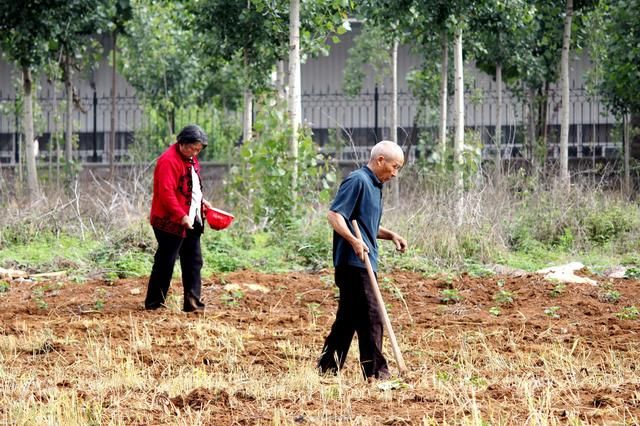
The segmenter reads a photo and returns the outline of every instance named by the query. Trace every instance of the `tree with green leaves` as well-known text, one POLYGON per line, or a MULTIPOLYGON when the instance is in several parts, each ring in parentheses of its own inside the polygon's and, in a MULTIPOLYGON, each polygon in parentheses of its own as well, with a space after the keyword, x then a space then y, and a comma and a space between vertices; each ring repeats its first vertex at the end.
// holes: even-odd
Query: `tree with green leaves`
MULTIPOLYGON (((18 66, 22 74, 23 100, 22 117, 27 174, 27 182, 29 193, 32 198, 39 194, 39 188, 34 150, 33 103, 33 71, 43 64, 49 52, 54 49, 52 36, 60 32, 63 23, 58 21, 50 2, 40 1, 33 1, 27 6, 18 2, 5 1, 0 3, 0 46, 8 58, 18 66)), ((56 3, 64 3, 60 1, 56 3)))
POLYGON ((496 118, 494 142, 496 150, 495 162, 498 173, 502 172, 502 160, 501 156, 502 140, 502 106, 503 92, 505 84, 512 87, 519 81, 521 70, 525 68, 531 60, 529 46, 535 9, 530 2, 523 0, 493 0, 479 3, 470 19, 471 50, 478 68, 494 78, 496 82, 496 118))
POLYGON ((601 42, 596 59, 602 72, 599 79, 596 83, 599 92, 613 113, 619 116, 629 113, 636 115, 640 115, 640 24, 640 0, 616 0, 606 1, 602 0, 597 7, 604 13, 603 27, 599 33, 601 42))
POLYGON ((242 66, 241 84, 244 93, 243 124, 243 140, 247 141, 252 138, 252 112, 254 94, 262 92, 269 86, 271 73, 277 61, 286 57, 288 34, 288 5, 282 1, 268 2, 260 0, 243 2, 228 2, 224 0, 204 0, 194 4, 193 10, 195 27, 199 35, 199 44, 206 62, 212 68, 217 67, 224 63, 239 62, 242 66))
POLYGON ((631 189, 629 163, 631 152, 640 146, 640 80, 639 76, 640 64, 640 4, 640 0, 600 0, 589 15, 591 32, 588 45, 593 59, 594 67, 590 76, 590 83, 602 97, 605 103, 615 116, 624 123, 624 138, 625 188, 627 192, 631 189))
POLYGON ((132 17, 125 25, 126 34, 119 38, 122 60, 119 69, 133 87, 138 91, 138 95, 164 118, 167 138, 171 138, 175 131, 173 127, 175 110, 180 107, 198 101, 205 87, 208 74, 202 66, 199 55, 188 47, 195 45, 193 17, 183 2, 158 2, 151 0, 131 0, 132 17))
POLYGON ((93 66, 98 62, 101 50, 97 42, 90 37, 107 30, 111 13, 107 0, 69 0, 52 9, 58 22, 62 23, 59 34, 55 38, 56 52, 53 53, 59 58, 66 93, 65 138, 65 160, 68 164, 72 164, 72 135, 73 131, 72 112, 74 102, 73 97, 72 77, 74 70, 79 70, 88 66, 93 66))
POLYGON ((110 177, 113 178, 115 170, 115 165, 116 127, 116 106, 117 86, 116 71, 118 67, 117 57, 118 43, 118 35, 126 33, 126 25, 132 17, 132 8, 130 0, 115 0, 111 18, 112 56, 111 67, 112 65, 111 98, 111 115, 110 119, 109 154, 110 177))

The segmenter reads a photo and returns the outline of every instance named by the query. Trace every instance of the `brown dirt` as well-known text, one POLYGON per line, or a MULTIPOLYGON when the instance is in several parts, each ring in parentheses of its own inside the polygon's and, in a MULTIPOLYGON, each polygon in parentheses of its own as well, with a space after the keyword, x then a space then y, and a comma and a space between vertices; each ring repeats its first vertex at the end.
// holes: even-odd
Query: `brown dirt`
MULTIPOLYGON (((336 308, 331 272, 274 274, 242 271, 208 278, 203 287, 207 310, 204 315, 186 314, 171 308, 146 313, 142 308, 146 279, 76 283, 68 281, 13 282, 9 291, 0 295, 0 338, 17 340, 17 350, 9 357, 7 348, 0 346, 0 366, 34 376, 33 404, 47 404, 53 394, 50 387, 89 403, 100 404, 104 424, 116 418, 132 424, 178 424, 185 415, 201 424, 420 424, 425 420, 453 424, 483 419, 492 424, 537 424, 534 413, 556 425, 577 420, 586 424, 636 423, 640 417, 640 380, 636 367, 639 345, 640 320, 622 319, 615 315, 627 306, 640 307, 639 281, 594 277, 601 285, 568 285, 556 298, 549 295, 556 285, 536 275, 444 278, 427 278, 415 273, 400 271, 380 275, 380 281, 409 370, 399 390, 383 391, 374 383, 364 382, 357 373, 357 344, 354 340, 343 378, 308 378, 309 390, 286 395, 267 390, 305 368, 311 371, 336 308), (95 362, 87 347, 88 336, 100 336, 113 348, 125 348, 135 355, 135 366, 148 376, 142 385, 116 386, 99 395, 90 382, 105 378, 89 376, 93 370, 82 367, 95 362), (196 341, 185 345, 184 334, 197 324, 223 326, 232 331, 215 336, 222 340, 242 335, 242 343, 232 355, 222 347, 199 347, 196 341), (220 382, 194 386, 182 392, 165 384, 181 368, 196 368, 220 377, 247 374, 246 381, 238 380, 231 385, 220 382), (514 302, 500 306, 500 316, 489 314, 499 287, 513 294, 514 302), (145 328, 155 343, 150 347, 134 347, 133 326, 145 328), (439 300, 441 289, 456 288, 464 300, 446 305, 439 300), (34 347, 19 341, 44 329, 52 336, 34 347), (615 304, 605 299, 606 288, 615 288, 622 295, 615 304), (243 294, 225 292, 225 284, 240 284, 243 294), (66 378, 52 377, 51 372, 62 366, 69 372, 66 378), (259 284, 270 291, 250 290, 245 284, 259 284), (299 349, 285 350, 285 342, 299 349), (251 384, 259 377, 262 387, 251 384)), ((0 408, 0 419, 11 420, 11 413, 0 408)), ((173 283, 173 294, 181 294, 180 283, 173 283)), ((391 351, 387 346, 390 365, 395 368, 391 351)))

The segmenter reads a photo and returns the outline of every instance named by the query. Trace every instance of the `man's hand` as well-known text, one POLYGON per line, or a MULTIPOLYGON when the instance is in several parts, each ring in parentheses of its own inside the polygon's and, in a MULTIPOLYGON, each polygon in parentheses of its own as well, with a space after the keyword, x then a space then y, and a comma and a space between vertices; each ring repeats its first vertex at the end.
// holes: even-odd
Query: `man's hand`
POLYGON ((181 224, 185 226, 189 229, 193 229, 193 224, 188 215, 184 215, 181 221, 181 224))
POLYGON ((212 209, 213 207, 210 203, 209 201, 203 199, 203 201, 202 202, 204 206, 208 209, 212 209))
POLYGON ((394 233, 392 237, 392 241, 393 241, 396 247, 396 250, 402 253, 404 253, 407 247, 407 242, 404 238, 399 235, 394 233))
POLYGON ((357 257, 363 262, 365 262, 365 259, 366 253, 369 253, 369 249, 367 245, 362 241, 356 238, 355 237, 351 243, 351 244, 357 257))

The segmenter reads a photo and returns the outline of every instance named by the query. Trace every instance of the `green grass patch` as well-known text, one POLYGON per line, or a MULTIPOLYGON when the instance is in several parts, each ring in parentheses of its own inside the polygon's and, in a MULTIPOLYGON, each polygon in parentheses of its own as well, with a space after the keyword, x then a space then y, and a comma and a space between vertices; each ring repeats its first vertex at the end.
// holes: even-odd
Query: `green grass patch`
POLYGON ((90 269, 91 259, 91 253, 100 243, 95 240, 85 240, 72 236, 63 235, 58 238, 44 238, 25 243, 7 246, 0 251, 0 266, 7 268, 13 268, 33 272, 48 272, 62 270, 80 271, 90 269))

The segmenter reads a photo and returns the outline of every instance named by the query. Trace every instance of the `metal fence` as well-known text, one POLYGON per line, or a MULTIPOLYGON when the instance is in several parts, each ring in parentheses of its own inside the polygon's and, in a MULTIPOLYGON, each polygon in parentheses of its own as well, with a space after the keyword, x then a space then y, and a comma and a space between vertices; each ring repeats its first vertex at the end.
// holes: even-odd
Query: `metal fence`
MULTIPOLYGON (((391 94, 374 92, 349 97, 341 93, 311 93, 303 95, 303 116, 314 130, 316 139, 326 152, 342 159, 353 158, 359 150, 366 154, 366 146, 372 146, 376 141, 390 137, 390 110, 391 94), (339 139, 348 139, 356 148, 341 143, 339 139)), ((590 96, 584 88, 573 88, 570 93, 569 157, 574 158, 590 158, 599 159, 617 157, 621 148, 621 138, 616 136, 617 124, 614 116, 609 113, 597 97, 590 96)), ((426 105, 420 110, 417 99, 408 93, 398 93, 398 143, 411 146, 410 158, 418 154, 417 137, 422 139, 433 144, 437 138, 437 109, 426 105)), ((485 158, 495 155, 496 147, 495 141, 497 94, 493 91, 485 91, 475 88, 465 92, 465 128, 476 132, 483 147, 483 154, 485 158)), ((524 155, 524 146, 527 127, 527 111, 526 102, 505 90, 502 103, 501 150, 503 159, 518 158, 524 155)), ((556 90, 550 90, 547 111, 547 157, 552 159, 559 157, 560 113, 560 93, 556 90)), ((451 106, 448 116, 449 135, 455 122, 451 106)))
MULTIPOLYGON (((305 93, 302 97, 303 118, 313 130, 314 139, 325 152, 339 159, 350 159, 360 151, 366 154, 375 141, 390 137, 390 93, 376 91, 351 97, 341 93, 305 93), (344 140, 353 141, 354 148, 344 140)), ((571 123, 569 133, 569 156, 573 158, 609 158, 617 156, 621 148, 620 138, 616 136, 617 122, 597 98, 589 96, 582 87, 571 90, 571 123)), ((79 99, 80 108, 73 108, 73 119, 77 144, 73 156, 82 162, 105 163, 109 160, 109 135, 111 128, 111 97, 98 97, 95 92, 79 99)), ((146 135, 162 131, 155 128, 160 120, 149 116, 135 96, 121 96, 116 98, 116 126, 115 161, 128 162, 133 160, 132 151, 140 141, 135 137, 144 131, 146 135)), ((417 137, 427 141, 435 141, 437 134, 437 110, 426 105, 419 109, 418 100, 408 93, 400 93, 398 97, 399 143, 411 144, 410 159, 418 155, 417 137)), ((475 88, 465 93, 465 128, 478 132, 485 158, 495 154, 496 93, 475 88)), ((39 94, 34 103, 36 136, 39 147, 38 158, 45 162, 54 155, 52 134, 62 135, 65 101, 47 92, 39 94)), ((527 115, 525 102, 505 91, 502 109, 502 154, 505 159, 522 157, 524 148, 527 115)), ((0 94, 0 163, 14 164, 19 160, 22 136, 21 117, 15 114, 18 104, 16 98, 4 97, 0 94)), ((547 110, 548 158, 557 158, 559 153, 558 144, 560 129, 560 94, 551 90, 547 110)), ((177 111, 173 118, 173 128, 189 122, 204 122, 206 127, 215 121, 216 108, 212 105, 195 111, 177 111)), ((448 125, 453 126, 453 111, 448 114, 448 125)), ((233 117, 240 123, 239 113, 233 117)))

